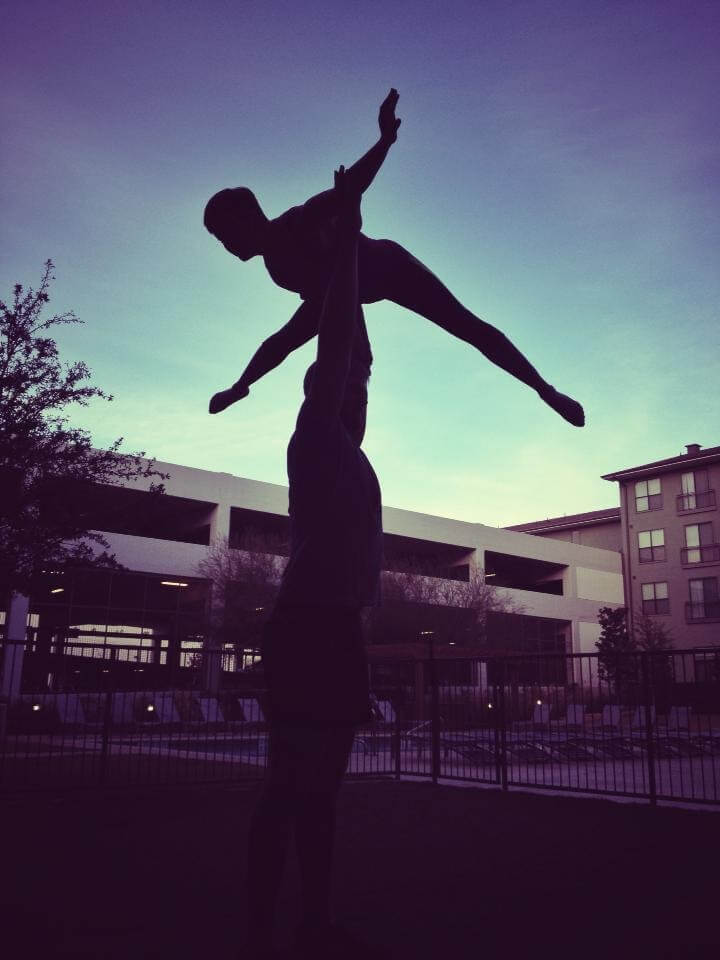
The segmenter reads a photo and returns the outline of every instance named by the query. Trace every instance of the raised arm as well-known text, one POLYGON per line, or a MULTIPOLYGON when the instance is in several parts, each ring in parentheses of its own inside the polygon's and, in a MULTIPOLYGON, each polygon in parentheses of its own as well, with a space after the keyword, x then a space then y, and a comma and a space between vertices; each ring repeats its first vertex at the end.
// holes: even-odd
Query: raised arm
POLYGON ((358 238, 361 226, 360 203, 361 194, 347 182, 344 168, 340 167, 335 176, 335 189, 337 193, 338 220, 336 260, 319 322, 317 357, 312 383, 306 402, 312 405, 317 418, 331 424, 339 415, 342 407, 356 329, 356 317, 359 306, 358 299, 357 258, 358 238))
MULTIPOLYGON (((392 88, 380 107, 378 121, 380 129, 380 138, 362 157, 344 173, 349 189, 362 194, 370 186, 386 157, 391 145, 396 141, 401 120, 395 117, 395 108, 399 98, 397 91, 392 88)), ((336 194, 334 190, 327 190, 309 199, 304 206, 304 216, 310 220, 321 221, 337 215, 336 194)))

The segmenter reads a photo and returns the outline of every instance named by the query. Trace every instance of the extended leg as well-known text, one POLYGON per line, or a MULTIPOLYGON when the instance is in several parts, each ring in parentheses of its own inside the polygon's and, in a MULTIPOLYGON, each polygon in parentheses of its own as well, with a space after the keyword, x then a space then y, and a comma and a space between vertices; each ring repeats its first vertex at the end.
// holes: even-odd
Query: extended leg
POLYGON ((489 360, 538 392, 539 396, 571 424, 578 426, 584 425, 584 413, 580 404, 559 392, 543 378, 527 359, 502 332, 477 317, 461 304, 433 273, 401 246, 391 241, 376 241, 384 245, 380 255, 383 261, 382 280, 384 297, 425 317, 481 351, 489 360))

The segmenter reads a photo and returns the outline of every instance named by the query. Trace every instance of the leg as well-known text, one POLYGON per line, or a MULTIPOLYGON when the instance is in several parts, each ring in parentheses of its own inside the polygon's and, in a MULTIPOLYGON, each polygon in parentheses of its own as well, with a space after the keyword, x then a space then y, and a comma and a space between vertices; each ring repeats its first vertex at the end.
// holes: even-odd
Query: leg
POLYGON ((299 775, 295 827, 295 835, 302 889, 302 926, 308 930, 321 930, 329 926, 331 919, 330 903, 337 795, 345 773, 352 746, 354 731, 352 727, 336 727, 319 730, 303 731, 304 744, 302 769, 299 775))
POLYGON ((248 946, 257 952, 271 948, 276 906, 288 850, 290 835, 295 809, 295 796, 297 765, 293 743, 278 730, 271 727, 269 742, 269 764, 262 794, 252 817, 248 840, 248 946))
POLYGON ((474 315, 461 304, 433 273, 401 246, 391 241, 374 241, 384 246, 373 256, 382 261, 382 266, 376 273, 382 284, 384 297, 425 317, 460 339, 476 347, 492 362, 524 383, 536 390, 542 399, 568 421, 577 426, 584 425, 584 414, 581 406, 575 401, 557 392, 539 373, 503 333, 474 315))

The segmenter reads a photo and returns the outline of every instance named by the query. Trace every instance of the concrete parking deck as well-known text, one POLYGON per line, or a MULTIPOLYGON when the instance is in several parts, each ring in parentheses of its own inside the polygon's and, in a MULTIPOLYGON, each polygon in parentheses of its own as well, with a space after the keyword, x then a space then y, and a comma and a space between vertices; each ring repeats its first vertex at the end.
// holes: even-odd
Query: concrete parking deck
MULTIPOLYGON (((720 820, 717 812, 652 807, 648 805, 410 782, 347 780, 339 804, 335 905, 337 917, 397 958, 569 958, 716 958, 720 949, 717 903, 717 866, 720 861, 720 820)), ((245 839, 257 786, 215 785, 18 795, 2 799, 0 953, 9 958, 187 958, 226 960, 238 957, 244 927, 245 839)), ((288 942, 297 910, 296 868, 291 859, 280 905, 279 942, 288 942)))

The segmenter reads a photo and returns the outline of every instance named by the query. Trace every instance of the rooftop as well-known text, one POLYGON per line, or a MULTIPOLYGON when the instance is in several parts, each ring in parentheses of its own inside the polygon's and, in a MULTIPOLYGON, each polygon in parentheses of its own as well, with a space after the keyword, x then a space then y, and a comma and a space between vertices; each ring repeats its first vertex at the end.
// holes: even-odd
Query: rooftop
POLYGON ((510 526, 503 528, 511 531, 527 533, 537 533, 547 530, 558 530, 620 521, 620 508, 607 508, 605 509, 529 522, 510 526))
POLYGON ((701 468, 711 463, 720 462, 720 446, 704 449, 698 444, 687 444, 686 453, 673 457, 613 472, 603 476, 602 478, 611 481, 652 474, 671 472, 678 467, 696 467, 701 468))

